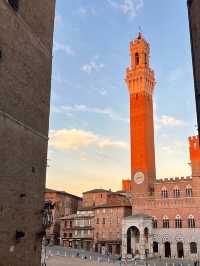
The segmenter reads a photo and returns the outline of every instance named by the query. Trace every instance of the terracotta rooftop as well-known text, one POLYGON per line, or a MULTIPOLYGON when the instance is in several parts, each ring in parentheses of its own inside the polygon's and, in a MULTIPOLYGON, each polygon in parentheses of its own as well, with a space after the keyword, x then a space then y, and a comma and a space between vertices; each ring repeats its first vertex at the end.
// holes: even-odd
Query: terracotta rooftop
POLYGON ((128 199, 125 199, 121 201, 111 202, 106 204, 98 205, 100 206, 95 206, 94 209, 103 208, 108 208, 123 207, 130 207, 132 206, 128 199))
POLYGON ((100 193, 107 192, 111 192, 111 190, 99 189, 94 189, 84 192, 83 193, 83 194, 90 193, 100 193))
POLYGON ((92 206, 88 207, 82 207, 78 208, 78 211, 91 211, 95 208, 92 206))
POLYGON ((82 200, 82 198, 78 196, 74 195, 64 191, 60 191, 52 189, 46 188, 45 190, 45 194, 46 192, 49 193, 56 193, 64 195, 68 195, 68 196, 76 198, 82 200))

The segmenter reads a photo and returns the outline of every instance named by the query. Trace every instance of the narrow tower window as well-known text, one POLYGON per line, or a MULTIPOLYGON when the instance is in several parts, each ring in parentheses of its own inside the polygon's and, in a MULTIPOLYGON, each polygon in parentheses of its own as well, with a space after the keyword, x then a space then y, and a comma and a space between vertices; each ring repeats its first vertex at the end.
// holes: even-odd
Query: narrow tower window
POLYGON ((144 54, 145 58, 145 65, 147 65, 147 54, 146 53, 144 54))
POLYGON ((139 54, 137 52, 135 55, 135 65, 139 65, 139 54))

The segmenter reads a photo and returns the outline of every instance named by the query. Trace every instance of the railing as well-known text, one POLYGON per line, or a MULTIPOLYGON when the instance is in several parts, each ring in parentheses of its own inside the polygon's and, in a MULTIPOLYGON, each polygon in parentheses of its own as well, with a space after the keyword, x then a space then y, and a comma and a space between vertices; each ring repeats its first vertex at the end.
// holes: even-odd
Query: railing
MULTIPOLYGON (((102 255, 95 252, 86 251, 81 249, 76 249, 68 248, 61 246, 54 246, 52 247, 47 247, 46 254, 46 261, 51 260, 51 257, 58 257, 58 261, 59 261, 59 257, 66 257, 66 261, 70 262, 69 261, 70 257, 73 260, 77 259, 89 261, 93 261, 97 264, 99 264, 103 266, 105 263, 112 263, 119 266, 125 265, 136 266, 195 266, 194 261, 189 261, 182 259, 166 259, 154 258, 146 260, 128 259, 130 260, 121 260, 121 256, 112 256, 102 255)), ((196 266, 200 266, 200 262, 199 264, 196 264, 196 266)))

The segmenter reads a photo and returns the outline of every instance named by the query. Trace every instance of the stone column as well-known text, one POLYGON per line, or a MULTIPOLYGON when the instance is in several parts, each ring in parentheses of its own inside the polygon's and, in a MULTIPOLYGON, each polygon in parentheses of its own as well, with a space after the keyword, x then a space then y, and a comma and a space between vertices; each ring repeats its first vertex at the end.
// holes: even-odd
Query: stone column
POLYGON ((121 249, 122 251, 121 250, 122 255, 122 259, 125 259, 127 255, 127 234, 125 233, 126 234, 122 234, 122 245, 121 249))
POLYGON ((148 241, 149 251, 149 256, 150 258, 153 257, 153 235, 149 235, 148 241))
POLYGON ((177 250, 177 243, 175 242, 171 242, 171 258, 177 258, 178 257, 177 250))
POLYGON ((160 242, 159 245, 159 253, 158 251, 159 257, 160 255, 163 259, 165 256, 165 250, 164 243, 160 242))
POLYGON ((188 243, 184 242, 183 244, 184 252, 184 258, 187 258, 185 259, 190 258, 190 243, 186 242, 188 243))
POLYGON ((145 259, 145 244, 144 235, 143 231, 141 232, 140 233, 140 244, 139 242, 140 250, 140 257, 141 259, 145 259))

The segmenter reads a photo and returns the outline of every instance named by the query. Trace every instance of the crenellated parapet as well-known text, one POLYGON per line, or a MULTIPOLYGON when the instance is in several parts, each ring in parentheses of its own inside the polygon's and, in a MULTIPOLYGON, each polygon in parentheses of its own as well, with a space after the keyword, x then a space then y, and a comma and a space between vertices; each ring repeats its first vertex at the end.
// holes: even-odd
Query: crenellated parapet
POLYGON ((200 176, 200 154, 199 137, 197 136, 191 136, 188 138, 189 144, 189 148, 190 158, 191 164, 192 176, 200 176))
POLYGON ((163 183, 163 184, 168 182, 172 182, 176 183, 180 181, 190 181, 192 180, 192 176, 187 176, 183 177, 171 177, 167 178, 157 179, 155 183, 159 183, 159 184, 163 183))

